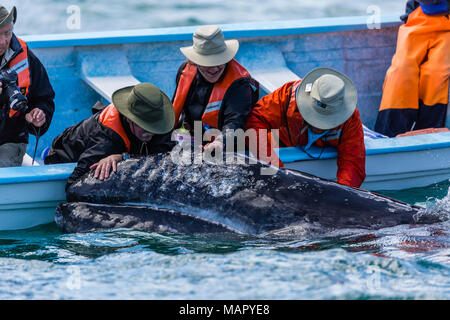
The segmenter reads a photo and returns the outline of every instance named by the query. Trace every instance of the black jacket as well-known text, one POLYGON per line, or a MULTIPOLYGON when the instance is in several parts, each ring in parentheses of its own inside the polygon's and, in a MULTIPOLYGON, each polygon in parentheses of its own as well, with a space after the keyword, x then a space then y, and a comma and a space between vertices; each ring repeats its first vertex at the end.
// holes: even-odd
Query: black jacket
MULTIPOLYGON (((98 121, 101 112, 99 112, 75 125, 68 128, 54 139, 51 149, 48 155, 44 160, 45 164, 78 162, 76 167, 68 180, 67 186, 73 183, 90 170, 89 166, 110 155, 117 154, 121 154, 127 152, 126 145, 121 136, 110 128, 105 126, 98 121)), ((130 141, 131 147, 130 154, 135 156, 152 154, 170 151, 174 146, 176 142, 171 141, 171 133, 163 135, 154 135, 150 142, 144 143, 139 140, 133 135, 125 118, 121 116, 122 125, 130 141)))
MULTIPOLYGON (((46 114, 46 122, 40 127, 39 134, 43 135, 47 130, 50 125, 55 108, 54 101, 55 94, 51 85, 46 71, 43 65, 28 47, 28 58, 30 73, 30 84, 29 91, 27 95, 28 103, 28 112, 35 108, 39 108, 46 114)), ((3 118, 3 129, 0 124, 0 145, 7 143, 28 143, 28 133, 34 134, 39 131, 37 128, 27 122, 23 113, 12 119, 8 116, 9 112, 8 99, 3 91, 0 100, 0 122, 3 118)), ((14 33, 10 43, 10 48, 14 51, 14 55, 10 58, 12 59, 23 50, 14 33)), ((9 61, 2 70, 9 69, 9 61)))
MULTIPOLYGON (((408 0, 406 4, 406 7, 405 14, 400 17, 401 20, 406 23, 407 20, 410 13, 411 13, 417 8, 420 6, 419 2, 414 0, 408 0)), ((450 0, 447 0, 449 8, 450 11, 450 0)))
MULTIPOLYGON (((218 119, 219 129, 225 133, 225 129, 245 129, 246 121, 248 116, 259 97, 259 85, 255 80, 247 78, 244 78, 234 81, 224 96, 218 119)), ((201 73, 197 72, 196 76, 191 86, 183 109, 184 121, 192 130, 194 127, 194 121, 201 121, 205 109, 213 89, 214 85, 205 80, 201 73)), ((186 66, 186 62, 179 67, 176 79, 177 88, 182 71, 186 66)), ((176 89, 172 101, 174 101, 176 89)), ((226 74, 225 70, 222 77, 226 74)))

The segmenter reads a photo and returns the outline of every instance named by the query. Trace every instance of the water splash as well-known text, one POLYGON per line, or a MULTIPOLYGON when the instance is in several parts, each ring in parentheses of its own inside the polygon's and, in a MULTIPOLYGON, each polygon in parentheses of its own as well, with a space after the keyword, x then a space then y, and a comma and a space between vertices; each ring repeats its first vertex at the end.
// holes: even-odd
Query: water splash
POLYGON ((420 221, 425 218, 434 216, 435 218, 436 216, 442 221, 446 221, 450 220, 450 186, 447 191, 447 195, 444 198, 440 199, 433 197, 428 197, 425 203, 419 203, 419 206, 421 206, 424 208, 417 214, 415 216, 416 221, 420 221))

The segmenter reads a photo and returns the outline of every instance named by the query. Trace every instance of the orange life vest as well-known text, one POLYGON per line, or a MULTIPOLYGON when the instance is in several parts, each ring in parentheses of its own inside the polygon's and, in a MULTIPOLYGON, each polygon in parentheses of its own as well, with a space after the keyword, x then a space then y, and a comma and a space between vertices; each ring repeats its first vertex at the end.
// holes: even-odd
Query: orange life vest
POLYGON ((117 133, 123 140, 126 146, 128 152, 130 152, 130 148, 131 144, 129 139, 124 130, 120 117, 120 115, 116 107, 112 104, 111 104, 104 108, 99 117, 99 122, 103 125, 111 129, 117 133))
POLYGON ((21 52, 9 62, 9 69, 15 71, 18 76, 18 85, 23 95, 27 95, 28 93, 31 82, 28 58, 28 53, 27 44, 21 39, 17 38, 22 48, 22 52, 21 52))
MULTIPOLYGON (((250 77, 249 72, 234 59, 227 64, 226 74, 219 82, 215 83, 207 105, 202 117, 202 122, 213 128, 218 128, 218 122, 219 112, 226 92, 233 82, 241 78, 250 77)), ((178 121, 185 104, 191 86, 197 73, 197 65, 188 62, 182 72, 178 84, 174 100, 175 120, 178 121)))

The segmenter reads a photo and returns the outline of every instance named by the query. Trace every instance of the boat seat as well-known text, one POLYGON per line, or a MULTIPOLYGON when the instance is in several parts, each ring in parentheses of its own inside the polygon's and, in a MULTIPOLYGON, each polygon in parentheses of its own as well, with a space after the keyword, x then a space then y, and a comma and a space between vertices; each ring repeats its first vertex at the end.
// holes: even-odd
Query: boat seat
POLYGON ((382 134, 372 130, 367 127, 363 124, 363 130, 365 142, 368 139, 381 139, 388 138, 388 136, 382 134))
POLYGON ((23 158, 22 166, 39 166, 39 164, 35 159, 34 163, 33 160, 31 156, 26 153, 25 154, 23 158))
POLYGON ((86 83, 104 98, 110 102, 111 102, 111 98, 113 93, 118 89, 128 86, 133 86, 140 83, 136 78, 130 75, 131 76, 121 76, 99 77, 85 77, 84 79, 86 83))
POLYGON ((126 55, 126 51, 121 47, 105 51, 101 51, 94 49, 80 52, 78 57, 81 71, 82 79, 94 90, 110 103, 112 100, 111 98, 114 91, 127 86, 133 86, 141 82, 133 76, 126 55))
POLYGON ((248 70, 253 78, 259 82, 261 88, 267 93, 271 93, 286 83, 286 82, 299 80, 301 78, 288 68, 284 57, 280 49, 276 45, 258 44, 253 43, 251 44, 242 43, 240 46, 236 60, 248 70))

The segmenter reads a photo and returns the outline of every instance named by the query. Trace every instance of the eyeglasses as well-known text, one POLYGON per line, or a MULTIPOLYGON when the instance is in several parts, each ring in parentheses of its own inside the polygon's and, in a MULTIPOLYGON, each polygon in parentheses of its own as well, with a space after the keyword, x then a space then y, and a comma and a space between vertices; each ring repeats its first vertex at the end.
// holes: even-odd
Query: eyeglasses
POLYGON ((133 121, 129 120, 131 131, 132 129, 133 134, 137 135, 137 134, 141 136, 143 138, 149 138, 154 136, 154 134, 150 133, 135 123, 133 121))
POLYGON ((316 100, 315 101, 315 102, 318 107, 325 108, 328 106, 320 101, 316 100))

